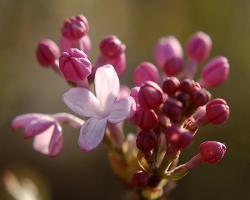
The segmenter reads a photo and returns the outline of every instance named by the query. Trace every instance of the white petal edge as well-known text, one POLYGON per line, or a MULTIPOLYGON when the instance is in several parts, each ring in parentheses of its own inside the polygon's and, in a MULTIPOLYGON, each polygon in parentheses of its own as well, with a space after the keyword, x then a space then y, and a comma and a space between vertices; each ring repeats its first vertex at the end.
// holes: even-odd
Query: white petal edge
POLYGON ((93 93, 88 90, 84 88, 73 88, 64 93, 63 98, 64 101, 67 106, 74 112, 82 116, 87 117, 93 117, 98 116, 98 115, 100 111, 100 104, 98 100, 94 95, 93 93))
POLYGON ((105 108, 105 112, 109 111, 111 109, 112 105, 118 96, 120 90, 120 86, 119 79, 115 70, 112 65, 105 65, 103 66, 98 68, 95 75, 95 88, 97 99, 99 100, 102 107, 105 108))
POLYGON ((78 143, 80 147, 83 151, 90 151, 94 149, 100 144, 103 139, 104 136, 107 123, 107 119, 103 119, 91 118, 85 122, 80 131, 80 135, 78 141, 78 143))
POLYGON ((12 120, 11 127, 15 129, 18 128, 25 128, 25 126, 26 126, 32 121, 46 116, 46 115, 38 113, 26 113, 28 114, 23 114, 16 117, 12 120))

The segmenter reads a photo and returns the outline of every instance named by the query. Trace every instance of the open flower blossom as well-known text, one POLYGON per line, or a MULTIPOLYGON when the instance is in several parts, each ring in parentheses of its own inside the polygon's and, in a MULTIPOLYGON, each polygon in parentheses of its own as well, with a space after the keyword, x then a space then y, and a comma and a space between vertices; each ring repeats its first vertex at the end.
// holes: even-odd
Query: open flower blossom
POLYGON ((102 140, 104 136, 107 123, 116 124, 127 118, 130 113, 131 106, 134 100, 130 97, 118 98, 120 89, 119 79, 114 69, 111 65, 105 65, 97 69, 94 82, 95 86, 96 96, 91 92, 84 88, 73 88, 68 91, 63 95, 63 99, 67 106, 73 111, 81 116, 89 118, 83 125, 81 128, 78 143, 81 149, 87 151, 92 150, 98 146, 102 140))
POLYGON ((34 149, 39 152, 51 156, 56 156, 62 151, 63 147, 63 141, 62 128, 60 124, 65 123, 69 123, 71 126, 76 128, 83 124, 82 120, 71 115, 70 114, 62 113, 51 115, 36 113, 27 113, 29 114, 24 114, 16 117, 12 122, 12 128, 15 129, 20 128, 24 128, 24 138, 30 138, 34 137, 33 146, 34 149))

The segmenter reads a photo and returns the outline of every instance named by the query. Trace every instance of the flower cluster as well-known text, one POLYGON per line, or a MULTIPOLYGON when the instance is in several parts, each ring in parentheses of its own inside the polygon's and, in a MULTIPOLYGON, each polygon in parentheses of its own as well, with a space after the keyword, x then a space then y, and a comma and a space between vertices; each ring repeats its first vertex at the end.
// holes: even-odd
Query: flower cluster
POLYGON ((126 183, 137 189, 139 195, 147 199, 155 199, 163 195, 164 190, 174 182, 182 178, 192 169, 202 163, 214 164, 219 162, 225 154, 226 146, 222 143, 215 141, 204 141, 200 146, 199 152, 184 164, 178 165, 180 155, 197 137, 199 128, 208 124, 218 125, 224 123, 229 117, 229 106, 225 100, 218 98, 213 99, 208 89, 219 86, 228 78, 229 70, 229 64, 227 58, 220 56, 213 58, 202 67, 198 80, 193 80, 198 68, 209 56, 213 42, 206 33, 200 32, 194 33, 187 42, 185 50, 188 59, 184 59, 182 46, 176 37, 168 36, 160 38, 156 45, 154 52, 155 65, 149 62, 142 62, 134 69, 133 78, 135 86, 130 89, 124 85, 120 86, 119 78, 123 75, 126 67, 126 57, 125 52, 126 48, 119 38, 113 35, 107 36, 102 39, 99 46, 100 52, 95 61, 91 62, 87 56, 91 46, 88 34, 89 28, 87 19, 81 15, 66 18, 62 27, 58 47, 56 43, 48 39, 43 39, 39 41, 36 52, 37 59, 40 65, 52 69, 73 87, 63 94, 63 100, 68 107, 82 118, 67 113, 43 114, 34 113, 21 115, 15 118, 12 123, 12 128, 24 128, 24 138, 34 137, 33 149, 50 156, 57 156, 63 150, 63 143, 62 124, 67 124, 74 128, 80 129, 78 144, 83 151, 90 151, 96 148, 102 142, 107 144, 109 149, 109 160, 114 173, 126 183), (135 125, 135 134, 131 133, 125 134, 123 128, 126 118, 129 123, 135 125))

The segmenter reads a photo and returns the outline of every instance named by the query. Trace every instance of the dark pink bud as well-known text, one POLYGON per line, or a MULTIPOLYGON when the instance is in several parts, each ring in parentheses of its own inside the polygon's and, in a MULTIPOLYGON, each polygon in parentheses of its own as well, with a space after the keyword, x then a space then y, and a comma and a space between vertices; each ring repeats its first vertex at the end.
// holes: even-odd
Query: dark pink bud
POLYGON ((174 57, 173 57, 164 64, 163 69, 166 75, 171 76, 175 76, 177 75, 182 71, 183 67, 183 62, 182 58, 174 57))
POLYGON ((139 103, 138 99, 138 95, 139 93, 140 87, 135 87, 131 88, 130 92, 130 96, 134 98, 135 102, 138 104, 139 103))
POLYGON ((142 108, 149 109, 156 109, 162 104, 163 100, 163 93, 161 89, 156 83, 149 81, 147 81, 140 89, 138 96, 139 103, 142 108))
POLYGON ((187 107, 189 105, 190 101, 190 94, 189 94, 185 92, 177 92, 175 98, 176 96, 176 99, 180 101, 181 103, 182 101, 183 107, 187 107))
POLYGON ((156 47, 154 53, 155 60, 158 66, 162 68, 164 67, 164 66, 170 59, 175 58, 181 58, 183 57, 183 53, 182 48, 177 38, 173 36, 167 36, 169 37, 164 37, 160 38, 156 45, 156 47))
POLYGON ((88 77, 91 73, 91 69, 92 67, 90 62, 87 57, 87 56, 84 52, 73 48, 68 51, 63 53, 60 58, 59 61, 59 65, 61 73, 62 73, 66 80, 76 83, 82 81, 88 77))
POLYGON ((138 171, 133 175, 132 180, 132 184, 136 187, 143 187, 147 186, 149 178, 149 174, 146 172, 141 170, 139 171, 138 171))
POLYGON ((79 16, 73 16, 65 20, 61 31, 63 36, 68 39, 71 40, 78 40, 87 34, 88 30, 88 22, 86 18, 82 15, 77 15, 79 16))
POLYGON ((114 58, 120 55, 125 51, 126 47, 117 37, 113 35, 109 35, 111 36, 107 36, 101 40, 99 47, 102 53, 103 54, 108 57, 113 58, 114 58))
POLYGON ((207 121, 213 124, 222 124, 226 121, 228 120, 230 114, 230 110, 228 105, 227 104, 225 100, 218 98, 216 99, 214 99, 209 102, 206 107, 206 115, 207 121))
POLYGON ((226 151, 226 146, 222 143, 215 141, 206 141, 201 144, 200 145, 200 154, 202 158, 203 161, 210 164, 215 164, 217 163, 223 158, 226 151))
POLYGON ((141 129, 143 129, 147 130, 155 128, 158 124, 158 118, 154 110, 148 110, 139 108, 134 114, 133 119, 133 120, 137 126, 138 125, 141 129))
POLYGON ((142 62, 144 63, 139 64, 136 68, 133 73, 133 78, 135 85, 139 86, 143 84, 146 81, 152 81, 158 83, 160 82, 160 76, 157 68, 152 63, 146 62, 142 62))
POLYGON ((185 148, 189 145, 190 145, 193 139, 193 137, 192 133, 185 129, 180 128, 177 126, 173 126, 168 128, 167 129, 165 133, 167 142, 176 150, 180 150, 185 148))
POLYGON ((54 64, 55 64, 55 62, 58 58, 60 53, 59 49, 56 43, 51 40, 47 39, 43 39, 39 41, 36 51, 36 56, 38 61, 40 65, 44 67, 48 67, 54 64))
POLYGON ((202 32, 198 32, 194 34, 193 34, 189 40, 188 40, 186 48, 187 56, 188 54, 189 59, 193 60, 197 62, 200 62, 204 60, 209 56, 212 45, 212 43, 211 39, 206 33, 202 32))
POLYGON ((170 95, 172 95, 178 90, 180 83, 180 81, 175 77, 169 77, 165 78, 165 79, 162 86, 162 90, 166 93, 170 95))
POLYGON ((146 154, 148 153, 156 147, 157 143, 157 137, 155 133, 151 131, 147 131, 143 130, 139 132, 137 136, 136 143, 138 149, 142 151, 142 152, 146 154))
POLYGON ((197 109, 197 107, 205 105, 211 98, 211 94, 205 89, 201 89, 199 90, 198 90, 194 92, 193 93, 191 98, 193 106, 194 105, 197 109))
POLYGON ((173 98, 169 97, 165 102, 162 109, 163 113, 168 117, 169 117, 172 122, 179 122, 181 120, 183 108, 183 104, 179 101, 173 98))
POLYGON ((190 79, 185 79, 183 80, 182 80, 180 84, 179 89, 180 90, 183 92, 190 93, 190 94, 195 91, 200 89, 201 88, 199 84, 199 83, 196 82, 190 79))
POLYGON ((228 78, 229 72, 229 64, 227 58, 220 56, 211 60, 202 70, 201 74, 201 78, 200 82, 203 87, 215 87, 221 84, 228 78))

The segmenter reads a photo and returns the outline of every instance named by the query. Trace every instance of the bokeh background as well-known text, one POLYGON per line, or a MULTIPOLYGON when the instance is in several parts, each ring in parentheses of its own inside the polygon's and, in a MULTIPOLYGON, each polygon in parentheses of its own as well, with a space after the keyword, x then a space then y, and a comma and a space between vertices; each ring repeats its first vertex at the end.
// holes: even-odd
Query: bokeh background
MULTIPOLYGON (((131 73, 135 66, 142 61, 153 61, 152 51, 157 39, 164 35, 176 35, 183 44, 194 31, 201 30, 206 32, 213 38, 213 47, 212 56, 218 55, 224 55, 229 58, 231 65, 230 79, 220 87, 210 91, 216 96, 225 98, 231 106, 231 118, 227 124, 220 126, 210 126, 201 130, 199 137, 183 156, 183 160, 187 160, 198 148, 199 143, 207 138, 225 142, 229 148, 225 160, 216 166, 203 165, 199 167, 179 182, 170 199, 204 200, 209 199, 250 199, 249 185, 250 173, 250 127, 250 87, 250 0, 212 0, 206 1, 194 0, 50 0, 0 0, 0 119, 0 177, 7 170, 11 170, 20 177, 27 176, 33 179, 42 192, 42 199, 103 199, 111 200, 124 199, 128 190, 113 176, 106 158, 106 147, 102 146, 90 153, 82 153, 77 146, 78 131, 65 128, 65 150, 59 158, 51 159, 32 150, 31 141, 24 140, 20 131, 14 132, 9 128, 10 122, 14 116, 22 113, 31 112, 53 113, 63 111, 68 111, 61 99, 62 93, 69 88, 53 71, 40 68, 35 59, 34 53, 37 41, 41 38, 47 37, 57 41, 62 23, 64 18, 81 13, 87 16, 90 24, 90 34, 93 46, 90 56, 93 61, 98 52, 98 43, 104 35, 117 34, 127 46, 127 52, 128 64, 126 73, 122 81, 131 83, 131 73)), ((0 184, 0 199, 12 199, 6 192, 1 177, 0 184)))

